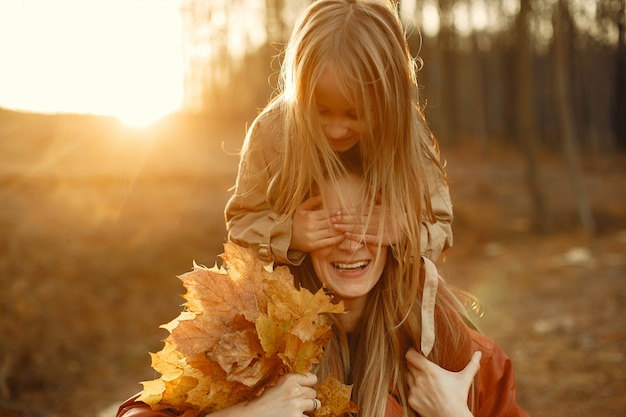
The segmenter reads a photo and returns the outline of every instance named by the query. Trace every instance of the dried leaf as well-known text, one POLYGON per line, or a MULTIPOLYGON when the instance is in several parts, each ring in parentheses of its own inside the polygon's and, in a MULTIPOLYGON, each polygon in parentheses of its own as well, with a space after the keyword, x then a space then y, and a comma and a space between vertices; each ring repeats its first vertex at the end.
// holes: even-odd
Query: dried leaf
POLYGON ((335 378, 330 377, 317 386, 317 397, 321 403, 321 407, 314 413, 315 417, 333 417, 342 416, 347 413, 357 413, 361 408, 350 400, 352 387, 344 384, 335 378))
MULTIPOLYGON (((209 269, 195 264, 193 270, 179 277, 188 292, 184 295, 186 310, 168 324, 161 326, 170 332, 161 351, 151 355, 153 368, 162 374, 158 380, 142 382, 144 389, 139 399, 150 405, 153 409, 172 408, 180 411, 195 409, 205 412, 214 412, 245 400, 250 400, 261 394, 265 388, 274 385, 279 377, 288 372, 304 373, 318 362, 331 335, 331 328, 327 313, 343 313, 343 304, 332 304, 332 299, 321 290, 314 294, 305 289, 296 289, 288 267, 266 268, 251 251, 227 243, 221 256, 224 266, 209 269)), ((344 402, 349 400, 349 390, 344 402)))
POLYGON ((291 334, 285 335, 285 347, 283 352, 278 355, 289 368, 291 372, 303 374, 310 370, 312 365, 319 362, 319 359, 323 352, 323 347, 331 337, 331 332, 329 331, 318 338, 304 342, 296 336, 291 334))
POLYGON ((164 347, 161 351, 151 354, 152 360, 152 367, 162 374, 160 380, 143 382, 144 389, 139 400, 149 404, 158 404, 158 408, 162 408, 171 407, 177 409, 190 404, 186 403, 187 392, 194 388, 198 383, 198 379, 202 377, 201 371, 189 366, 186 362, 184 357, 181 353, 176 351, 170 344, 166 343, 164 347))
POLYGON ((250 322, 254 322, 261 311, 265 311, 267 307, 267 298, 264 292, 264 281, 272 275, 250 251, 228 243, 225 247, 225 253, 221 255, 226 268, 214 267, 210 269, 195 265, 193 271, 179 276, 188 292, 183 296, 187 300, 185 304, 187 311, 203 315, 192 319, 193 323, 181 320, 177 332, 172 332, 168 341, 187 356, 194 356, 209 347, 216 345, 222 335, 240 330, 236 317, 240 315, 250 322))
POLYGON ((340 313, 344 311, 343 304, 332 304, 329 296, 321 289, 315 294, 303 288, 297 290, 293 283, 293 277, 288 280, 276 280, 268 281, 266 291, 269 299, 268 306, 268 314, 271 319, 281 323, 290 324, 288 332, 297 336, 303 341, 315 339, 330 330, 330 325, 324 313, 340 313))

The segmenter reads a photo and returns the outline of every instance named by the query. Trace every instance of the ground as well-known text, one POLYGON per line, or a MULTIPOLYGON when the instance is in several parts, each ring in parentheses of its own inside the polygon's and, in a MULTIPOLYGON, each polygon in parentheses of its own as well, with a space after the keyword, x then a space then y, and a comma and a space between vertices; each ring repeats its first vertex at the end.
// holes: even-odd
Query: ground
MULTIPOLYGON (((139 381, 155 378, 147 352, 159 350, 166 332, 158 327, 179 314, 183 288, 176 276, 190 270, 193 262, 212 266, 224 243, 223 207, 234 179, 246 122, 237 119, 223 126, 198 117, 166 120, 152 130, 130 130, 111 119, 69 116, 62 117, 23 115, 0 110, 0 316, 0 416, 64 417, 85 416, 114 417, 110 409, 140 389, 139 381)), ((454 246, 437 262, 444 279, 478 297, 478 325, 510 354, 516 370, 519 402, 533 417, 617 416, 626 411, 626 327, 623 318, 626 314, 626 158, 622 155, 587 157, 584 169, 585 189, 593 209, 597 232, 590 234, 580 230, 566 168, 558 156, 542 154, 541 174, 553 232, 540 234, 534 231, 522 160, 514 149, 455 148, 441 141, 455 209, 454 246)))

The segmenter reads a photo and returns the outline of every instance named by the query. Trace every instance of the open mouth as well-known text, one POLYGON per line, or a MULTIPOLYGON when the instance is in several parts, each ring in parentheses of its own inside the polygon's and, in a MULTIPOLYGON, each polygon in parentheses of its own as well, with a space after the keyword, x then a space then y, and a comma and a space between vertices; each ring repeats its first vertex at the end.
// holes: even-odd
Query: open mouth
POLYGON ((335 269, 340 272, 347 272, 356 271, 364 269, 369 265, 369 261, 357 261, 359 262, 349 263, 342 263, 336 262, 332 264, 335 269))

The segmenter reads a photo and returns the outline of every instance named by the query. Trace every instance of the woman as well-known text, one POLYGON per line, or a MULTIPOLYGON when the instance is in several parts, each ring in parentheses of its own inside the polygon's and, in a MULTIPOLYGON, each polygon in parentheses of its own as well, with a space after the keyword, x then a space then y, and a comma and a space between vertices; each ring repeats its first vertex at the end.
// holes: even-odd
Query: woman
MULTIPOLYGON (((514 377, 510 360, 495 343, 477 332, 465 315, 463 307, 443 280, 439 282, 434 310, 435 340, 430 353, 419 352, 421 343, 423 307, 414 293, 416 281, 420 283, 418 291, 424 291, 424 277, 433 265, 424 259, 422 264, 406 262, 387 247, 367 244, 363 239, 359 241, 345 240, 335 245, 314 251, 300 269, 292 270, 303 286, 313 291, 325 285, 337 300, 343 301, 348 313, 337 317, 327 355, 316 373, 321 380, 332 374, 348 384, 353 384, 353 401, 361 406, 360 417, 416 415, 437 417, 470 415, 479 416, 527 416, 516 402, 514 377)), ((338 181, 339 193, 328 184, 323 189, 324 203, 331 214, 338 209, 362 210, 372 191, 359 176, 349 174, 338 181)))
MULTIPOLYGON (((481 417, 528 416, 516 401, 512 362, 496 344, 476 331, 463 314, 463 308, 444 281, 439 282, 434 308, 435 340, 429 353, 420 352, 423 307, 415 293, 423 291, 425 270, 434 266, 427 263, 407 261, 383 244, 371 244, 362 238, 357 240, 345 239, 336 244, 313 251, 301 266, 292 268, 296 284, 314 292, 323 287, 333 294, 335 299, 344 303, 346 313, 333 316, 333 335, 315 372, 304 375, 290 374, 282 377, 277 385, 267 389, 256 399, 213 413, 211 417, 243 417, 302 416, 319 408, 315 387, 317 381, 332 376, 352 386, 352 400, 361 407, 359 417, 390 417, 413 416, 427 417, 470 416, 481 417)), ((375 193, 360 175, 349 173, 322 185, 321 199, 328 220, 338 210, 350 210, 368 218, 366 203, 375 193)), ((152 412, 148 407, 131 401, 121 407, 117 417, 147 417, 178 415, 169 411, 152 412)))

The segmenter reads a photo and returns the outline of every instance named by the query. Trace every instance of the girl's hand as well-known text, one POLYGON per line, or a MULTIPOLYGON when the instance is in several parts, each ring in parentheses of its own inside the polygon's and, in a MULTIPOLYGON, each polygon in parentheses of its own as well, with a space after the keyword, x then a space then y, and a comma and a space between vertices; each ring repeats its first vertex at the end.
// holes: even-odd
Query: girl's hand
POLYGON ((237 405, 232 410, 237 416, 272 417, 278 416, 285 417, 306 417, 305 413, 310 413, 317 409, 321 406, 320 402, 316 397, 317 393, 313 387, 317 382, 317 376, 312 373, 307 373, 306 375, 294 374, 283 375, 278 381, 277 385, 271 387, 265 390, 262 395, 246 404, 237 405))
POLYGON ((472 416, 467 404, 469 391, 474 377, 480 368, 480 360, 482 353, 478 351, 474 353, 468 365, 461 372, 450 372, 431 362, 411 347, 406 355, 408 370, 407 380, 409 388, 408 404, 422 417, 449 417, 472 416))
POLYGON ((356 209, 343 210, 331 218, 331 221, 335 230, 344 234, 345 238, 356 241, 364 238, 367 245, 376 245, 380 242, 382 246, 391 246, 395 244, 401 243, 399 233, 394 226, 393 219, 389 215, 384 218, 382 234, 379 235, 380 220, 383 215, 380 206, 374 206, 371 214, 368 218, 368 212, 360 208, 356 209))
POLYGON ((292 236, 290 248, 304 252, 309 252, 341 242, 344 238, 343 233, 337 233, 331 226, 329 222, 329 215, 328 211, 321 208, 322 200, 321 196, 316 196, 310 198, 301 204, 294 216, 292 228, 292 236))

